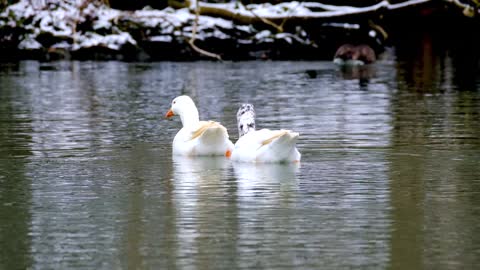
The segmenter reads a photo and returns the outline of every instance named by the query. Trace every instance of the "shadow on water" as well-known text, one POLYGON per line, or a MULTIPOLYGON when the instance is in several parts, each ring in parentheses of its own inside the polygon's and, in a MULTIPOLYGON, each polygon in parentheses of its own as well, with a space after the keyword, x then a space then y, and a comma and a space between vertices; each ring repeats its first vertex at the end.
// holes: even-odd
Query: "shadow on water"
MULTIPOLYGON (((7 78, 1 81, 3 85, 0 94, 0 221, 0 243, 2 247, 0 251, 0 268, 4 269, 27 268, 31 265, 31 237, 29 229, 32 214, 31 205, 31 175, 27 168, 28 159, 32 154, 30 147, 32 130, 31 125, 31 112, 27 104, 30 97, 14 79, 7 78)), ((9 65, 1 72, 18 72, 18 65, 9 65)))
POLYGON ((480 71, 480 40, 477 35, 471 35, 467 29, 458 25, 442 25, 429 32, 413 32, 396 48, 398 89, 392 99, 391 111, 392 125, 389 174, 392 200, 392 217, 393 223, 391 243, 391 265, 393 269, 426 269, 469 268, 479 262, 474 250, 478 250, 480 242, 471 238, 480 232, 480 227, 471 222, 479 212, 479 207, 470 191, 480 188, 477 180, 480 176, 478 168, 480 132, 479 110, 480 71))
MULTIPOLYGON (((358 81, 358 88, 361 90, 368 90, 369 82, 370 84, 371 79, 375 78, 376 74, 376 68, 379 68, 374 64, 370 64, 366 65, 360 66, 353 65, 349 65, 337 66, 338 72, 338 78, 342 80, 358 81)), ((314 80, 314 79, 321 78, 325 71, 326 70, 320 70, 308 69, 304 71, 304 73, 306 78, 314 80)))
POLYGON ((397 60, 399 81, 404 82, 408 90, 419 92, 442 92, 450 90, 461 91, 477 91, 480 80, 480 37, 471 33, 472 27, 478 27, 478 22, 472 25, 470 20, 464 19, 448 20, 453 18, 446 17, 424 22, 421 28, 414 24, 419 21, 406 22, 406 26, 402 24, 402 29, 406 28, 411 31, 399 31, 394 41, 396 45, 395 52, 397 60))

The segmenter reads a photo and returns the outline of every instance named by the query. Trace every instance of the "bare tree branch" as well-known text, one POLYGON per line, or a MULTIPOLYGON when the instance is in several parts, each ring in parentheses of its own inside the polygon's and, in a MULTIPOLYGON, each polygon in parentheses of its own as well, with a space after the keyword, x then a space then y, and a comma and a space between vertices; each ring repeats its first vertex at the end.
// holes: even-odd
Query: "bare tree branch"
POLYGON ((263 17, 257 15, 253 10, 253 9, 248 8, 242 5, 244 4, 240 2, 241 5, 253 15, 258 19, 264 23, 273 27, 274 28, 280 33, 284 31, 283 28, 283 22, 282 25, 279 25, 263 17))
MULTIPOLYGON (((475 12, 475 7, 474 7, 471 5, 460 2, 462 1, 456 0, 445 0, 445 1, 450 3, 462 9, 463 9, 463 14, 468 17, 473 17, 476 15, 475 12)), ((478 12, 479 14, 480 10, 477 10, 477 14, 478 12)))
POLYGON ((214 58, 221 61, 222 60, 220 56, 214 53, 209 52, 200 48, 194 44, 196 37, 198 25, 199 16, 200 14, 199 2, 200 1, 196 0, 195 7, 195 16, 193 28, 192 32, 192 36, 188 42, 189 44, 192 48, 193 49, 199 53, 208 57, 214 58))
MULTIPOLYGON (((327 7, 324 11, 310 12, 307 14, 291 14, 294 10, 293 8, 287 15, 283 14, 276 15, 262 16, 257 15, 255 11, 251 12, 253 10, 248 8, 249 14, 233 8, 228 8, 222 5, 211 3, 198 3, 200 15, 207 15, 229 19, 241 24, 247 24, 266 23, 277 29, 282 29, 286 21, 291 21, 295 22, 311 20, 323 20, 342 19, 360 15, 367 15, 383 10, 391 11, 405 8, 413 6, 420 5, 431 2, 436 0, 408 0, 403 2, 391 4, 388 0, 384 0, 376 4, 370 6, 364 7, 336 6, 330 5, 321 5, 327 7)), ((188 0, 186 5, 174 0, 168 0, 176 8, 186 7, 190 5, 188 0)), ((298 7, 302 6, 306 8, 313 6, 312 3, 307 3, 299 2, 298 7)), ((457 0, 444 0, 447 1, 459 1, 457 0)))

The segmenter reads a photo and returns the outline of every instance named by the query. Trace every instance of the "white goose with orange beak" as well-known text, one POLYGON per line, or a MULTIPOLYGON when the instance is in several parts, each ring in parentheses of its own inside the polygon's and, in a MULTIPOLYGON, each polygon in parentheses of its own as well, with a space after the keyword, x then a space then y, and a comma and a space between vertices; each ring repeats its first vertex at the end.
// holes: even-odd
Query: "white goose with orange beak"
POLYGON ((239 138, 232 153, 231 159, 237 161, 261 163, 277 163, 300 162, 301 155, 296 147, 296 142, 300 134, 289 130, 271 130, 267 129, 255 130, 255 112, 252 104, 243 104, 239 109, 237 113, 237 118, 239 134, 239 138))
POLYGON ((171 107, 164 117, 169 118, 176 115, 180 116, 181 121, 183 126, 176 135, 173 141, 172 151, 174 155, 191 156, 225 156, 230 157, 233 149, 233 143, 229 140, 229 136, 226 128, 217 122, 211 121, 200 121, 198 111, 192 99, 187 96, 177 96, 172 102, 171 107))

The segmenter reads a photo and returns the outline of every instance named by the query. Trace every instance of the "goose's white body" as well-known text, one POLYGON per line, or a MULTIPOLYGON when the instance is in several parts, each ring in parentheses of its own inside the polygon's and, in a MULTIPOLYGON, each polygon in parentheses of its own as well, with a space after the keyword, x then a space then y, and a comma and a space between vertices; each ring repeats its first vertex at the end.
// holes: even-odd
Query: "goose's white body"
POLYGON ((297 149, 295 144, 300 134, 287 130, 271 130, 267 129, 255 130, 255 114, 253 105, 249 104, 243 104, 239 109, 237 113, 237 118, 239 134, 239 138, 235 145, 231 158, 236 161, 262 163, 296 162, 300 161, 301 155, 297 149))
POLYGON ((177 133, 173 141, 172 151, 175 155, 198 156, 209 156, 226 155, 227 151, 232 151, 233 147, 233 143, 230 140, 226 128, 216 122, 210 121, 199 121, 198 124, 185 127, 185 126, 177 133))
POLYGON ((258 130, 251 131, 239 138, 235 145, 231 158, 233 160, 245 162, 269 163, 288 162, 300 162, 301 155, 296 147, 296 142, 300 134, 286 130, 274 130, 264 129, 256 131, 258 130))
POLYGON ((179 115, 181 119, 183 127, 176 135, 173 141, 172 148, 173 155, 192 156, 230 156, 233 149, 233 143, 229 140, 229 136, 226 128, 217 122, 211 121, 199 121, 198 111, 192 100, 187 96, 179 96, 172 101, 172 107, 167 113, 166 117, 170 117, 174 115, 179 115))

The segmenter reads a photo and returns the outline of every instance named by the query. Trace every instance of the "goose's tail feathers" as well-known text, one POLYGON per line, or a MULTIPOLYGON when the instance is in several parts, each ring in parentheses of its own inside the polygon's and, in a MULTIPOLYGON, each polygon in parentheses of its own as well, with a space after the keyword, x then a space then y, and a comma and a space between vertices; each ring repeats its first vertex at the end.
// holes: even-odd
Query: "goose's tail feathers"
POLYGON ((268 160, 279 161, 286 161, 284 162, 293 161, 300 161, 300 155, 296 147, 296 143, 299 137, 299 133, 294 132, 287 130, 280 130, 274 134, 269 138, 263 141, 259 149, 259 158, 264 159, 268 159, 265 157, 269 156, 268 160))

